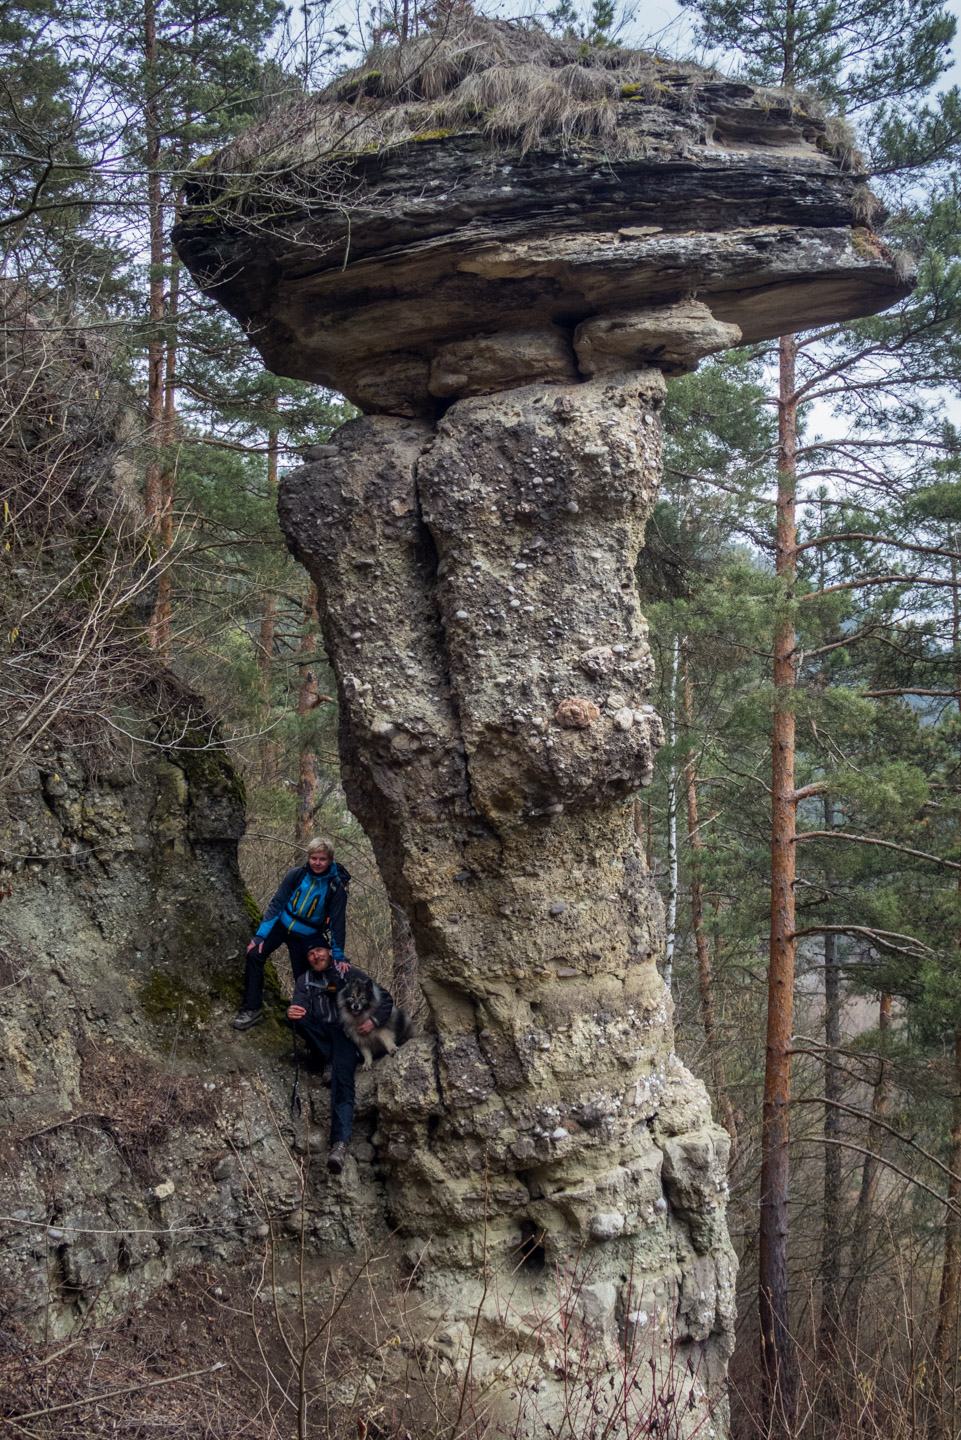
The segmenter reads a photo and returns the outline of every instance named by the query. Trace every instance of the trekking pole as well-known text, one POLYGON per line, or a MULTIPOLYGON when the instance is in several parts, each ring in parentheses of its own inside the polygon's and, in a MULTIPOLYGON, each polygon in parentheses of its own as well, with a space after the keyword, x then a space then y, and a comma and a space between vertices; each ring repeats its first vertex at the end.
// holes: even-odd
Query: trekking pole
POLYGON ((294 1076, 290 1099, 290 1115, 292 1120, 302 1114, 302 1105, 299 1095, 300 1063, 300 1054, 297 1035, 297 1022, 292 1020, 292 1028, 294 1055, 294 1076))

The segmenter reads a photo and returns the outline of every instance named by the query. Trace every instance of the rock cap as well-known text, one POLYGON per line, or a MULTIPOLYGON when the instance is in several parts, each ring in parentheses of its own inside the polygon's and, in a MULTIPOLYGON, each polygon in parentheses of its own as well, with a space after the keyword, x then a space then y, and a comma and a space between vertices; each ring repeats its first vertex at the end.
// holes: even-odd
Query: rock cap
POLYGON ((271 370, 337 388, 365 410, 429 416, 456 398, 543 380, 575 382, 617 367, 659 366, 668 375, 691 369, 711 351, 882 310, 910 291, 905 270, 863 223, 875 203, 843 123, 818 113, 809 97, 759 88, 640 51, 588 49, 527 24, 467 16, 371 53, 368 63, 314 96, 254 127, 193 171, 175 238, 180 255, 205 289, 239 319, 271 370))

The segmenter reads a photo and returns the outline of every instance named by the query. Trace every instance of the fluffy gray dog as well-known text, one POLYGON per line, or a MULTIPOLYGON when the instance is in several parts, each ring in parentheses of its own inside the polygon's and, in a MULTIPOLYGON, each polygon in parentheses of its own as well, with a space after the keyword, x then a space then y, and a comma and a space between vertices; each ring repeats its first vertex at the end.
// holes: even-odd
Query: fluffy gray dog
POLYGON ((369 1070, 375 1057, 395 1052, 398 1047, 416 1034, 416 1028, 410 1014, 394 1005, 387 1023, 365 1035, 359 1034, 357 1027, 372 1017, 386 991, 372 979, 355 975, 349 977, 336 996, 337 1011, 343 1030, 363 1056, 363 1070, 369 1070))

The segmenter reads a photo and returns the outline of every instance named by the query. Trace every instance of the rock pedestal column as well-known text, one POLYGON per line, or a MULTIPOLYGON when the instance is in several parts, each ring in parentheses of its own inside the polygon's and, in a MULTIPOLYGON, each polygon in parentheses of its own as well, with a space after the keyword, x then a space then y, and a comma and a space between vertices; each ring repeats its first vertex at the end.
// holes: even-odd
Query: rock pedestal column
POLYGON ((389 890, 410 915, 433 1032, 405 1047, 380 1074, 377 1146, 389 1176, 396 1223, 446 1316, 470 1330, 481 1312, 503 1341, 487 1343, 494 1367, 499 1346, 546 1355, 544 1385, 557 1387, 556 1322, 548 1342, 531 1338, 558 1304, 559 1276, 572 1276, 568 1307, 595 1365, 612 1364, 638 1341, 657 1347, 660 1366, 687 1365, 691 1427, 702 1414, 704 1392, 721 1377, 731 1342, 734 1267, 723 1219, 727 1136, 711 1122, 706 1096, 672 1055, 670 1004, 654 962, 662 943, 662 913, 632 827, 631 793, 649 781, 662 727, 647 699, 652 670, 646 630, 637 602, 634 566, 659 476, 661 372, 644 370, 543 383, 457 400, 437 424, 382 414, 353 421, 336 433, 325 458, 295 473, 282 487, 281 518, 288 539, 319 585, 325 641, 341 690, 343 775, 348 801, 370 835, 389 890))

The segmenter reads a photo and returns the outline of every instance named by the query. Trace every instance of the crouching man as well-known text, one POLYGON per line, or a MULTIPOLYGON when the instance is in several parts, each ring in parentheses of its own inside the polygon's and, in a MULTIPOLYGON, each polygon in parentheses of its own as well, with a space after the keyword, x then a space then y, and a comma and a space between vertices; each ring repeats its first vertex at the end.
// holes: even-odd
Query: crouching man
MULTIPOLYGON (((331 1112, 330 1145, 326 1168, 334 1174, 341 1174, 352 1129, 355 1098, 355 1070, 361 1057, 360 1052, 344 1032, 338 1017, 337 994, 350 979, 367 980, 365 973, 343 963, 335 964, 329 947, 318 942, 307 951, 308 970, 297 979, 293 999, 287 1011, 288 1018, 331 1068, 331 1112)), ((369 1016, 355 1026, 359 1034, 365 1036, 389 1020, 393 1006, 392 998, 387 991, 379 989, 377 1006, 369 1016)))

